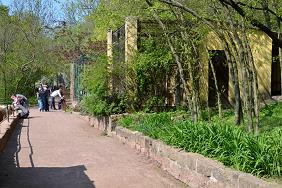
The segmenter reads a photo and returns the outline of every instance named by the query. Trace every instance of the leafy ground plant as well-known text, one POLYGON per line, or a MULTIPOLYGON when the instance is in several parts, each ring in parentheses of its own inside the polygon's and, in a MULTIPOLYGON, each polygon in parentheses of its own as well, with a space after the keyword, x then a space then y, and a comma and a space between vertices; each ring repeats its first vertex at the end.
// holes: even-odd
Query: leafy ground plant
POLYGON ((282 154, 281 150, 282 146, 282 128, 260 134, 258 137, 245 131, 238 127, 223 123, 225 121, 203 122, 194 123, 188 120, 176 121, 173 113, 155 113, 153 114, 136 114, 125 117, 119 121, 119 124, 130 129, 139 131, 146 135, 155 139, 159 139, 170 145, 192 152, 199 153, 205 156, 216 159, 222 162, 223 164, 245 172, 251 173, 257 176, 264 177, 281 178, 282 158, 282 154))

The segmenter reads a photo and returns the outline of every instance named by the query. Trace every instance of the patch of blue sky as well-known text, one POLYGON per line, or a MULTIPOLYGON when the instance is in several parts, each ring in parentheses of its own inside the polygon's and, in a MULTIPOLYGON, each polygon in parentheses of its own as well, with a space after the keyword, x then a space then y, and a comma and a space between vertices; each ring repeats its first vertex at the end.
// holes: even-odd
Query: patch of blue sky
MULTIPOLYGON (((57 17, 57 19, 62 19, 64 16, 64 11, 62 9, 63 5, 70 1, 71 0, 51 0, 53 7, 55 11, 54 10, 55 14, 55 17, 57 17)), ((13 5, 13 0, 0 0, 0 4, 2 4, 9 7, 13 5)))

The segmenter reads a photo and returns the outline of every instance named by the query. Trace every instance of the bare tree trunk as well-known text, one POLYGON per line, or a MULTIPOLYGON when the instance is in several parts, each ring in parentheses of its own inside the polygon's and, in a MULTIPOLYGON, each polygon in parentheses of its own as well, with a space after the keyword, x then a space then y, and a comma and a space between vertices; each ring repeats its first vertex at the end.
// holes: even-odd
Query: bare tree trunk
POLYGON ((239 56, 240 56, 239 60, 240 68, 241 66, 242 80, 242 86, 244 89, 244 98, 246 106, 247 111, 248 127, 249 132, 251 132, 253 129, 253 120, 252 113, 253 109, 252 104, 252 78, 251 74, 249 70, 248 62, 247 62, 245 49, 242 41, 238 34, 238 33, 233 20, 227 8, 226 9, 227 19, 230 25, 232 33, 233 33, 234 37, 235 40, 238 46, 239 56))
POLYGON ((240 75, 241 76, 240 78, 242 82, 243 94, 243 106, 247 106, 246 98, 247 94, 247 83, 245 83, 247 75, 245 70, 242 62, 243 62, 242 57, 242 51, 239 52, 238 46, 234 41, 234 36, 230 35, 232 34, 228 32, 227 34, 228 38, 228 42, 229 42, 232 48, 231 47, 231 51, 234 55, 234 58, 236 62, 241 62, 239 63, 240 75))
POLYGON ((239 84, 238 73, 236 62, 234 57, 230 51, 230 49, 228 43, 225 38, 221 36, 221 39, 223 43, 224 49, 226 53, 227 62, 229 67, 229 70, 230 72, 233 85, 234 94, 235 98, 235 107, 234 111, 235 115, 235 123, 236 125, 240 125, 242 121, 243 114, 242 110, 241 97, 239 84))
MULTIPOLYGON (((217 35, 223 43, 224 49, 226 53, 228 66, 230 71, 232 82, 234 87, 235 101, 235 124, 237 125, 241 124, 242 119, 243 115, 242 111, 241 98, 239 85, 238 76, 238 72, 236 62, 232 56, 231 52, 230 52, 228 43, 225 38, 224 35, 221 30, 216 27, 214 23, 213 23, 201 16, 196 12, 188 7, 176 1, 172 0, 159 0, 159 1, 177 8, 181 9, 186 12, 197 18, 205 24, 217 34, 217 35)), ((179 59, 175 51, 170 40, 171 40, 167 35, 166 37, 168 38, 168 42, 174 56, 178 65, 180 64, 179 59)), ((163 24, 160 20, 158 16, 154 12, 154 16, 164 30, 165 30, 165 28, 163 24)), ((149 6, 153 5, 149 0, 145 0, 149 6)))
MULTIPOLYGON (((281 22, 279 18, 277 18, 276 21, 276 25, 278 32, 279 30, 278 35, 278 39, 280 40, 282 39, 281 22)), ((280 1, 278 0, 273 0, 273 5, 272 3, 273 9, 277 12, 279 12, 279 8, 280 9, 282 8, 280 7, 278 2, 280 1)), ((282 77, 282 49, 280 46, 279 51, 279 59, 281 71, 281 79, 282 77)), ((280 86, 282 89, 282 83, 281 81, 281 86, 280 86)))
MULTIPOLYGON (((199 100, 199 96, 198 89, 196 86, 197 78, 195 71, 194 65, 192 64, 193 60, 188 57, 186 57, 187 61, 189 78, 191 88, 191 92, 192 96, 191 95, 192 103, 192 113, 193 121, 195 121, 195 122, 199 119, 200 113, 199 100)), ((186 55, 191 54, 191 52, 189 52, 189 49, 187 45, 191 45, 194 49, 195 47, 192 41, 189 40, 187 34, 182 31, 181 34, 183 40, 186 41, 184 45, 184 51, 186 55)), ((197 56, 196 52, 194 52, 193 55, 197 56)))
MULTIPOLYGON (((6 71, 7 70, 3 70, 3 75, 4 89, 4 102, 6 105, 7 99, 7 82, 6 71)), ((5 67, 3 68, 5 69, 5 67)))
MULTIPOLYGON (((279 58, 281 73, 281 80, 282 78, 282 48, 279 48, 279 58)), ((281 37, 282 39, 281 34, 281 33, 278 34, 280 39, 281 37)), ((280 86, 282 90, 282 81, 281 83, 281 86, 280 86)))
POLYGON ((253 96, 252 100, 253 104, 254 114, 256 118, 255 130, 254 131, 257 136, 259 133, 260 115, 260 104, 259 97, 258 82, 257 73, 253 57, 250 45, 246 33, 246 28, 243 19, 242 31, 244 32, 242 32, 245 43, 245 47, 247 51, 247 57, 250 65, 250 69, 252 78, 252 92, 253 96))
POLYGON ((193 75, 193 69, 190 61, 188 61, 187 65, 188 63, 189 79, 191 88, 192 96, 191 95, 192 102, 191 100, 192 104, 192 118, 194 122, 197 122, 198 118, 197 107, 197 102, 195 89, 193 75))
POLYGON ((253 80, 252 79, 253 83, 252 85, 253 93, 254 111, 256 119, 255 132, 256 135, 260 134, 259 133, 260 115, 260 103, 259 98, 258 81, 257 74, 256 70, 252 53, 250 46, 250 45, 247 39, 245 31, 244 33, 243 31, 245 39, 248 52, 249 60, 250 62, 253 80))
POLYGON ((171 39, 166 32, 167 32, 167 28, 166 27, 159 17, 156 13, 154 13, 154 17, 157 21, 164 32, 166 38, 171 51, 176 62, 178 68, 180 79, 182 83, 184 91, 187 96, 187 100, 189 107, 192 113, 193 109, 192 108, 192 104, 189 98, 189 93, 190 93, 186 85, 186 81, 185 80, 182 66, 180 60, 180 58, 177 53, 174 47, 171 39))
POLYGON ((193 74, 194 90, 196 101, 196 110, 198 118, 200 118, 201 114, 200 96, 199 79, 199 71, 198 71, 200 67, 197 63, 200 61, 200 56, 198 50, 198 49, 193 41, 191 41, 192 47, 193 47, 192 54, 194 58, 193 60, 194 64, 193 69, 193 74))
POLYGON ((192 117, 195 122, 199 119, 201 113, 200 110, 199 92, 198 83, 198 78, 197 73, 195 67, 196 61, 197 63, 199 59, 199 55, 196 47, 193 41, 189 35, 189 31, 190 30, 185 27, 185 19, 184 19, 182 14, 174 11, 172 7, 170 5, 170 9, 177 19, 181 21, 181 25, 180 26, 181 30, 180 35, 181 33, 181 38, 184 42, 185 43, 181 46, 184 48, 184 62, 187 61, 188 68, 188 72, 191 90, 192 113, 192 117))
MULTIPOLYGON (((221 118, 223 117, 222 112, 221 94, 219 88, 218 89, 218 84, 216 76, 216 72, 215 71, 214 66, 210 58, 209 59, 209 64, 211 65, 211 69, 215 84, 217 96, 217 104, 219 117, 221 118)), ((208 50, 209 49, 205 48, 206 49, 206 53, 209 54, 208 50)))

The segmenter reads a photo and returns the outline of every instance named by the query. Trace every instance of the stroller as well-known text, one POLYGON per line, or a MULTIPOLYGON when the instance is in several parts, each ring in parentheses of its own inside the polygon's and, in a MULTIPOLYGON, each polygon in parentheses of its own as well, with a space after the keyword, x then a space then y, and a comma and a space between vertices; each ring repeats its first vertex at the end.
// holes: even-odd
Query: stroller
POLYGON ((14 110, 18 113, 17 117, 24 119, 28 118, 29 114, 29 107, 27 98, 25 96, 18 94, 17 95, 10 97, 15 101, 13 102, 14 110))

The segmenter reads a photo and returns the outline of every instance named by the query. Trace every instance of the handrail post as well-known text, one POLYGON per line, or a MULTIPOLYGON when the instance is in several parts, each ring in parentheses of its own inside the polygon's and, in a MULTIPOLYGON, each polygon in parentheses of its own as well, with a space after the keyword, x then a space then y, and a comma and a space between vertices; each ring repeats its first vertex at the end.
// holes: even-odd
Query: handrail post
POLYGON ((10 122, 9 119, 9 114, 10 116, 9 111, 8 104, 6 104, 6 108, 7 112, 6 115, 7 113, 7 118, 8 122, 10 122))

